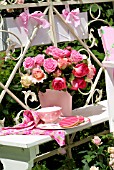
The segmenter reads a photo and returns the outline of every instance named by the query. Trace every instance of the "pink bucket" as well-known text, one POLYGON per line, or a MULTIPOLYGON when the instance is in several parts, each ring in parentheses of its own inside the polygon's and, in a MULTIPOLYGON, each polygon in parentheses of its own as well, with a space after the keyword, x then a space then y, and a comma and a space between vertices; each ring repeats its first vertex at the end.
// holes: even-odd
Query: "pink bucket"
POLYGON ((58 106, 62 108, 62 112, 63 116, 71 116, 72 114, 72 96, 67 92, 55 90, 47 89, 45 93, 41 92, 38 93, 39 98, 41 106, 42 107, 47 107, 58 106))

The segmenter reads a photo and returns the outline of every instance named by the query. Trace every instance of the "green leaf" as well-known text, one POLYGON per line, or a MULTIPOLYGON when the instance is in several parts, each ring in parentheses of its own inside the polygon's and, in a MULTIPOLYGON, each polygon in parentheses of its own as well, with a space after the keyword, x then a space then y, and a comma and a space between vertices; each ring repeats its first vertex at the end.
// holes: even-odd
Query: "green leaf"
POLYGON ((91 9, 92 13, 93 11, 94 13, 98 11, 98 6, 97 5, 93 5, 91 9))
POLYGON ((88 163, 92 161, 92 156, 88 155, 85 155, 84 158, 86 159, 88 163))
POLYGON ((70 83, 73 79, 74 81, 74 76, 75 75, 71 74, 69 79, 70 83))
POLYGON ((88 152, 84 150, 85 151, 80 151, 79 154, 86 153, 88 152))
POLYGON ((83 170, 90 170, 90 168, 87 163, 83 166, 83 170))
POLYGON ((104 53, 101 53, 96 50, 91 51, 95 54, 96 57, 97 55, 98 59, 99 59, 103 60, 105 55, 104 53))
POLYGON ((22 90, 22 86, 20 85, 21 86, 17 85, 13 85, 11 88, 11 90, 20 91, 22 90))
POLYGON ((67 83, 67 87, 70 89, 71 88, 71 84, 69 83, 67 83))
POLYGON ((114 12, 113 9, 108 9, 106 13, 106 15, 108 18, 113 15, 114 12))
POLYGON ((3 110, 4 115, 9 115, 9 111, 6 109, 3 110))

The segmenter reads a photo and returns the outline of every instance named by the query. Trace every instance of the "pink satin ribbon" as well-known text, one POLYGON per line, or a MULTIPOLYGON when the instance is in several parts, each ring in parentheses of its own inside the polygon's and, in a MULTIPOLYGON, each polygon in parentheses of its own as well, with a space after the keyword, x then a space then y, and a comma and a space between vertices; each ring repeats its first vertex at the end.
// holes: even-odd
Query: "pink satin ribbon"
POLYGON ((48 28, 50 26, 49 22, 45 19, 44 18, 45 15, 40 11, 35 11, 34 13, 30 14, 26 12, 21 13, 19 16, 20 17, 23 24, 23 26, 26 32, 28 33, 28 23, 30 18, 34 19, 35 20, 36 20, 38 25, 44 28, 48 28))
POLYGON ((62 11, 62 14, 66 21, 66 23, 69 23, 75 26, 76 28, 79 24, 80 26, 80 22, 79 13, 80 13, 79 8, 78 8, 74 10, 70 11, 69 6, 65 6, 67 7, 62 11))

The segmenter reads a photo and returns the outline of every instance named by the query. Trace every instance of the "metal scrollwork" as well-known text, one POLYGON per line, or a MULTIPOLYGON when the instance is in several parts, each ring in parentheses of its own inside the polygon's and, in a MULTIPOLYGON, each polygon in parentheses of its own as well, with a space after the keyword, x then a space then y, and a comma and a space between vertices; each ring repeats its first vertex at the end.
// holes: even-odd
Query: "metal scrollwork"
POLYGON ((92 4, 90 7, 90 14, 91 18, 95 20, 99 19, 100 15, 101 15, 101 11, 99 5, 97 4, 92 4), (94 16, 92 13, 92 9, 95 5, 98 9, 98 15, 99 16, 95 17, 94 16))
MULTIPOLYGON (((92 19, 91 22, 90 20, 86 26, 87 27, 89 27, 93 22, 97 22, 98 21, 102 22, 107 25, 110 26, 110 24, 106 21, 100 18, 101 14, 100 6, 97 4, 92 4, 90 7, 89 13, 92 19), (98 15, 96 16, 93 15, 92 10, 92 9, 95 5, 97 9, 98 7, 98 15)), ((90 28, 89 37, 89 42, 92 44, 90 46, 88 45, 87 44, 88 48, 93 48, 91 47, 97 46, 96 39, 93 34, 94 33, 94 29, 92 28, 90 28)), ((85 40, 84 41, 86 44, 85 40)))
POLYGON ((6 1, 10 4, 16 4, 17 2, 17 0, 8 0, 6 1))
POLYGON ((18 58, 14 58, 12 55, 15 51, 15 47, 17 44, 17 43, 11 40, 9 39, 11 38, 7 38, 6 44, 7 44, 6 54, 6 58, 4 59, 8 60, 6 59, 19 60, 21 56, 21 55, 23 52, 23 48, 22 43, 18 36, 17 36, 13 33, 9 31, 5 30, 2 30, 1 28, 0 32, 7 33, 13 35, 18 41, 21 47, 20 46, 21 51, 19 57, 18 58))
POLYGON ((42 105, 37 106, 39 107, 34 108, 30 108, 27 103, 28 98, 31 96, 31 99, 28 99, 32 102, 36 101, 37 102, 38 101, 35 93, 30 90, 27 91, 21 91, 24 93, 25 97, 25 103, 27 107, 33 110, 35 110, 40 109, 38 108, 42 105))

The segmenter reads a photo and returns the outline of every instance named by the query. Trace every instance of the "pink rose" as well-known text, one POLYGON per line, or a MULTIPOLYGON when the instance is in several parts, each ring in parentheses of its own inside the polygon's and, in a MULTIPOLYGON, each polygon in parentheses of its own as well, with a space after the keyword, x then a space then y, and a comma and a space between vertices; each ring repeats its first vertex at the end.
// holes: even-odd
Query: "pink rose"
POLYGON ((83 89, 86 88, 86 80, 85 82, 84 78, 75 78, 71 83, 72 87, 70 88, 73 90, 83 89))
POLYGON ((83 60, 83 56, 77 51, 76 50, 72 50, 71 53, 70 57, 72 62, 76 63, 82 61, 83 60))
POLYGON ((49 48, 48 46, 45 52, 47 55, 52 55, 53 51, 58 47, 53 46, 49 46, 49 48))
POLYGON ((57 66, 57 61, 51 58, 48 58, 44 60, 44 64, 43 65, 46 72, 49 73, 54 72, 57 66))
POLYGON ((81 64, 77 64, 73 70, 72 72, 74 76, 79 77, 83 77, 89 73, 88 65, 84 63, 79 63, 81 64))
POLYGON ((102 144, 101 140, 98 136, 94 136, 94 138, 92 140, 93 143, 98 146, 102 144))
POLYGON ((65 49, 63 50, 64 56, 64 57, 68 57, 66 58, 70 57, 71 53, 72 52, 67 49, 65 49))
POLYGON ((91 65, 88 66, 89 70, 89 74, 88 72, 87 77, 89 79, 93 79, 94 75, 96 74, 96 70, 95 66, 91 64, 91 65))
POLYGON ((67 46, 66 49, 71 51, 72 49, 72 47, 71 46, 67 46))
POLYGON ((30 69, 31 69, 35 66, 34 63, 34 58, 30 57, 29 57, 25 58, 25 59, 23 63, 23 67, 24 65, 25 70, 30 69))
POLYGON ((43 64, 45 55, 43 54, 38 54, 34 59, 35 65, 38 66, 42 66, 43 64))
POLYGON ((54 46, 50 46, 45 50, 47 51, 45 51, 47 55, 49 55, 54 56, 52 57, 56 59, 60 58, 60 56, 58 56, 62 54, 62 49, 60 49, 54 46), (60 53, 61 54, 59 54, 59 53, 60 53))
POLYGON ((33 83, 40 82, 44 82, 43 81, 46 77, 46 76, 43 70, 39 68, 34 68, 32 71, 32 77, 36 79, 36 81, 33 79, 33 81, 32 79, 33 83), (34 81, 35 81, 35 82, 34 82, 34 81))
POLYGON ((58 59, 58 66, 60 69, 64 69, 69 65, 68 60, 67 58, 62 58, 58 59))
POLYGON ((46 54, 49 55, 53 56, 54 59, 64 58, 65 57, 69 57, 70 55, 70 51, 66 49, 64 50, 61 49, 53 46, 49 46, 46 50, 46 54))
POLYGON ((52 86, 54 90, 62 90, 68 87, 66 87, 66 82, 64 78, 58 77, 56 77, 52 82, 52 86))

